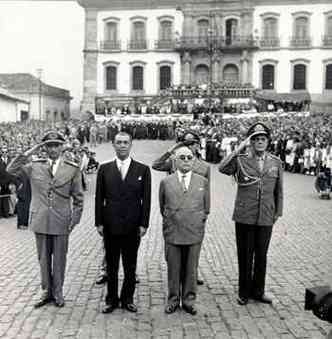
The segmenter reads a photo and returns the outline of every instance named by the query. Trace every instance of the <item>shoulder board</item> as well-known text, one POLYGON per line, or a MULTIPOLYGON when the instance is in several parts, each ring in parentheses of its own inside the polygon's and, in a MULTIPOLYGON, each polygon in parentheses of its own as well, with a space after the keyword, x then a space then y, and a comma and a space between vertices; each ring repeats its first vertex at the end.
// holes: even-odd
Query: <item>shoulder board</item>
POLYGON ((64 164, 65 163, 69 165, 74 167, 79 168, 79 165, 76 163, 72 161, 66 160, 64 160, 64 164))
POLYGON ((273 154, 269 153, 269 156, 273 159, 278 161, 281 162, 281 159, 277 156, 273 154))
POLYGON ((47 161, 47 159, 41 158, 35 158, 37 159, 33 159, 32 162, 35 163, 46 163, 47 161))

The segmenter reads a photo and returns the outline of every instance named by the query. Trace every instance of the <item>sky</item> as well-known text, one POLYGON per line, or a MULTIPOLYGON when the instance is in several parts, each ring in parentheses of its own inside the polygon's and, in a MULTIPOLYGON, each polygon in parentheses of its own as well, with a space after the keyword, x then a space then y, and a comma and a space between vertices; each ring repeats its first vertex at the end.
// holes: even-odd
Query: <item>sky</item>
POLYGON ((29 73, 37 76, 37 69, 42 68, 42 80, 48 84, 70 90, 72 98, 71 108, 77 111, 82 97, 83 67, 84 25, 84 9, 75 1, 30 1, 0 0, 0 73, 29 73))

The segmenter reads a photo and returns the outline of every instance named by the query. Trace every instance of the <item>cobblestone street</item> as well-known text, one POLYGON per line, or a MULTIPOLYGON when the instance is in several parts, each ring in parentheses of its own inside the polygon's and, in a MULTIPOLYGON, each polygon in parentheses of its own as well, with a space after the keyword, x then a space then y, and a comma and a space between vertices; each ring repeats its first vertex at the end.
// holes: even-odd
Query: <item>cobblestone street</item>
MULTIPOLYGON (((304 311, 304 288, 320 285, 332 284, 332 200, 319 200, 314 190, 314 177, 285 173, 285 198, 284 215, 275 226, 269 253, 266 289, 274 298, 273 306, 251 302, 246 306, 239 306, 236 301, 237 291, 237 264, 234 229, 234 224, 231 219, 236 186, 232 180, 217 171, 217 165, 212 165, 212 205, 201 255, 199 272, 205 283, 198 288, 197 315, 192 317, 180 310, 171 315, 165 315, 164 309, 167 293, 166 274, 158 199, 159 180, 166 174, 152 170, 153 192, 150 227, 140 246, 137 272, 140 279, 135 296, 138 312, 134 315, 120 309, 111 314, 101 314, 101 308, 104 302, 105 288, 95 284, 102 258, 102 241, 94 226, 94 200, 95 174, 89 175, 89 190, 86 194, 83 218, 70 237, 67 269, 64 291, 66 306, 60 309, 51 305, 38 309, 32 308, 38 297, 40 279, 33 232, 16 230, 16 218, 0 219, 0 338, 26 338, 132 338, 187 339, 202 338, 239 339, 280 338, 284 339, 301 338, 321 339, 326 337, 331 328, 328 323, 322 322, 310 312, 304 311)), ((150 165, 155 158, 174 142, 148 141, 134 141, 133 157, 150 165)), ((113 149, 110 143, 97 146, 97 158, 102 161, 113 157, 113 149)))

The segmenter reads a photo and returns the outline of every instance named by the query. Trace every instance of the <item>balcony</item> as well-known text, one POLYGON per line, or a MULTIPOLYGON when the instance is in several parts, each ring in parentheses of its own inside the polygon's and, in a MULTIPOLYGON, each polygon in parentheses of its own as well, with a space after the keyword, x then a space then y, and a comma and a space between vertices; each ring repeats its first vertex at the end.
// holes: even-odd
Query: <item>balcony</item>
POLYGON ((121 50, 121 40, 105 40, 100 42, 100 49, 103 50, 108 51, 112 51, 116 50, 117 51, 121 50))
POLYGON ((294 36, 290 38, 290 47, 297 48, 309 48, 312 46, 311 37, 296 37, 294 36))
POLYGON ((160 40, 156 40, 155 43, 155 49, 163 50, 168 49, 175 49, 175 41, 170 39, 164 40, 166 39, 162 39, 160 40))
POLYGON ((148 42, 147 40, 130 40, 128 43, 128 50, 147 50, 148 42))
POLYGON ((233 49, 256 48, 258 47, 257 41, 251 35, 245 36, 212 36, 208 36, 192 37, 184 36, 179 39, 176 43, 176 50, 199 50, 218 49, 222 50, 233 49))
POLYGON ((326 47, 332 47, 332 35, 324 35, 322 39, 323 46, 326 47))
POLYGON ((279 48, 280 46, 280 41, 279 37, 264 37, 260 39, 260 47, 266 49, 270 49, 279 48))

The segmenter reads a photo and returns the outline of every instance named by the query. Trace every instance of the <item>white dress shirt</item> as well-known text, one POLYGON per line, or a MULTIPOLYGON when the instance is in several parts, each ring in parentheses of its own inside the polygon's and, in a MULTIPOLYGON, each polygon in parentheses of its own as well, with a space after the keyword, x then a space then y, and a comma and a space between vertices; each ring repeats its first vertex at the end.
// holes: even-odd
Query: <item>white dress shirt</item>
POLYGON ((181 184, 183 179, 184 179, 186 190, 188 190, 190 184, 192 173, 192 171, 186 172, 188 173, 183 173, 178 170, 177 169, 177 174, 180 182, 181 184))
POLYGON ((124 160, 120 160, 120 159, 116 157, 116 163, 118 168, 121 174, 121 168, 123 164, 123 179, 125 178, 128 172, 130 164, 131 164, 131 158, 129 157, 124 160))

